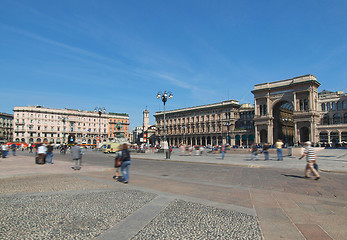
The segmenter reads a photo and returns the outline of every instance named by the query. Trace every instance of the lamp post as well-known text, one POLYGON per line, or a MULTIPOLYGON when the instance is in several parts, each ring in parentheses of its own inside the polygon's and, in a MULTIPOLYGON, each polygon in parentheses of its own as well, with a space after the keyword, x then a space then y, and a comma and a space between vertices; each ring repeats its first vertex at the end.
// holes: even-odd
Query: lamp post
POLYGON ((101 115, 102 113, 106 113, 106 109, 103 107, 96 107, 94 110, 94 112, 99 114, 99 134, 98 138, 99 138, 97 142, 99 142, 100 144, 101 140, 101 115))
POLYGON ((172 99, 173 95, 171 92, 164 91, 164 93, 160 92, 159 91, 157 95, 157 99, 161 99, 164 105, 164 120, 163 137, 163 145, 164 151, 166 155, 166 159, 170 159, 170 152, 168 148, 168 144, 166 139, 166 135, 165 118, 165 106, 168 99, 172 99))
POLYGON ((62 118, 63 126, 63 144, 65 144, 65 124, 68 119, 68 117, 62 117, 61 120, 62 118))
POLYGON ((227 132, 226 141, 229 145, 229 138, 228 140, 229 136, 230 127, 231 123, 230 122, 226 122, 222 125, 227 126, 227 132))
POLYGON ((183 130, 183 143, 185 146, 186 142, 185 140, 186 132, 187 127, 185 126, 181 126, 181 130, 183 130))

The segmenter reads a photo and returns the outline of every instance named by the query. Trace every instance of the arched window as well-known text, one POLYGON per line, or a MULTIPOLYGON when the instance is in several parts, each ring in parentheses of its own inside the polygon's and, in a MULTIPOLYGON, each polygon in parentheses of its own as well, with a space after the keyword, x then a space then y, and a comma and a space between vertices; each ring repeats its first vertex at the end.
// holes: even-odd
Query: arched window
POLYGON ((326 110, 325 105, 325 103, 322 103, 321 106, 322 111, 325 111, 326 110))
POLYGON ((303 111, 304 109, 304 103, 302 99, 300 99, 299 103, 300 107, 300 111, 303 111))
POLYGON ((308 109, 308 100, 306 99, 304 99, 304 110, 307 111, 308 109))
POLYGON ((331 107, 329 101, 326 106, 327 106, 327 111, 330 111, 331 107))
POLYGON ((343 109, 347 109, 347 101, 343 101, 342 103, 342 107, 343 109))
POLYGON ((336 110, 336 103, 334 102, 332 102, 332 110, 336 110))
POLYGON ((341 123, 341 119, 339 114, 334 114, 333 117, 333 124, 340 124, 341 123))
POLYGON ((341 110, 342 108, 342 102, 340 101, 338 102, 337 103, 337 110, 341 110))

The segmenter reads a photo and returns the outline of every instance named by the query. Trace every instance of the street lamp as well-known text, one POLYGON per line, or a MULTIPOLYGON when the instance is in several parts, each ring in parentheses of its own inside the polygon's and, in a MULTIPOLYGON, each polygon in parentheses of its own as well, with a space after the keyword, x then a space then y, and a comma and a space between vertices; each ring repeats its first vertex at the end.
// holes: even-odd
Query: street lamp
POLYGON ((65 124, 68 119, 68 117, 61 117, 63 124, 63 144, 65 144, 65 124))
POLYGON ((227 126, 227 137, 226 141, 229 145, 229 138, 228 140, 229 136, 230 126, 233 125, 229 122, 226 122, 222 125, 227 126))
POLYGON ((96 107, 94 110, 94 112, 99 114, 99 137, 98 141, 100 144, 101 140, 101 115, 102 113, 106 113, 106 109, 103 107, 96 107))
POLYGON ((185 146, 186 142, 185 144, 186 140, 185 142, 186 131, 187 127, 185 126, 181 126, 181 130, 183 130, 183 143, 185 146))
POLYGON ((170 159, 170 153, 168 147, 168 145, 166 139, 166 135, 165 118, 165 105, 168 99, 172 99, 173 98, 173 94, 170 92, 164 91, 164 93, 160 92, 159 91, 157 95, 157 99, 161 99, 164 105, 164 117, 163 140, 163 147, 166 154, 166 159, 170 159))

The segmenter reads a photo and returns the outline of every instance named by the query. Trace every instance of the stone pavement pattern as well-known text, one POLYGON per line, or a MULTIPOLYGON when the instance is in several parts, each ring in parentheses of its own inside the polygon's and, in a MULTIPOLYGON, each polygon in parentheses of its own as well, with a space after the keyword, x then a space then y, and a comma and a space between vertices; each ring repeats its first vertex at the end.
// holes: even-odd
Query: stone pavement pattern
MULTIPOLYGON (((134 154, 132 158, 155 158, 159 161, 134 160, 131 170, 131 183, 127 185, 112 181, 113 170, 105 167, 85 165, 80 172, 71 172, 71 162, 55 161, 54 165, 39 166, 32 164, 32 160, 22 155, 0 161, 0 213, 1 239, 23 239, 23 235, 30 239, 152 239, 347 239, 347 204, 347 196, 345 184, 346 175, 322 173, 322 181, 302 180, 302 172, 282 165, 287 170, 254 165, 247 160, 237 159, 244 167, 234 166, 224 163, 220 165, 196 164, 197 159, 179 165, 175 163, 178 159, 169 161, 161 159, 159 155, 144 155, 139 156, 134 154), (124 200, 127 204, 123 210, 124 200)), ((220 163, 216 156, 201 158, 201 162, 210 161, 214 158, 215 164, 220 163)))

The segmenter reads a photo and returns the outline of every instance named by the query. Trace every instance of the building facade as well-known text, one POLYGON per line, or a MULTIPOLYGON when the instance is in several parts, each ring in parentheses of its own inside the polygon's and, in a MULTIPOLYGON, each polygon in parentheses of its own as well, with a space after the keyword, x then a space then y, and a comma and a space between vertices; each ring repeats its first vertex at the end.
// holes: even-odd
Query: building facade
POLYGON ((231 145, 243 145, 250 144, 254 141, 253 124, 254 109, 250 104, 246 105, 240 105, 238 101, 234 100, 229 100, 218 103, 168 111, 165 112, 165 124, 164 121, 164 111, 156 112, 155 116, 157 131, 157 143, 161 142, 165 135, 169 145, 178 145, 182 144, 195 145, 210 145, 223 144, 227 143, 231 145))
POLYGON ((254 119, 255 131, 255 141, 258 143, 269 143, 273 144, 277 139, 281 139, 288 145, 295 145, 309 140, 314 143, 335 144, 340 144, 347 141, 347 95, 342 92, 332 92, 326 91, 318 92, 318 88, 320 84, 315 76, 311 75, 305 75, 289 79, 268 83, 256 84, 252 93, 254 94, 255 106, 255 115, 254 119))
POLYGON ((129 131, 129 118, 128 114, 121 114, 113 113, 109 113, 110 116, 109 121, 109 134, 108 138, 112 141, 118 138, 129 139, 130 136, 129 131))
MULTIPOLYGON (((26 107, 14 107, 14 121, 13 126, 14 130, 14 141, 19 142, 33 143, 46 141, 58 145, 72 140, 81 144, 90 145, 94 145, 112 140, 113 133, 112 126, 116 119, 129 123, 129 116, 120 114, 119 116, 107 114, 99 114, 93 111, 76 110, 72 109, 59 109, 47 108, 40 106, 30 106, 26 107)), ((128 131, 126 135, 130 135, 128 131)))
POLYGON ((347 94, 343 93, 342 91, 334 92, 324 90, 318 94, 319 98, 320 116, 320 121, 317 128, 318 132, 319 142, 325 145, 329 143, 329 145, 336 146, 336 144, 347 143, 347 94))
POLYGON ((0 142, 8 142, 13 141, 13 115, 11 114, 4 113, 0 113, 0 142))

